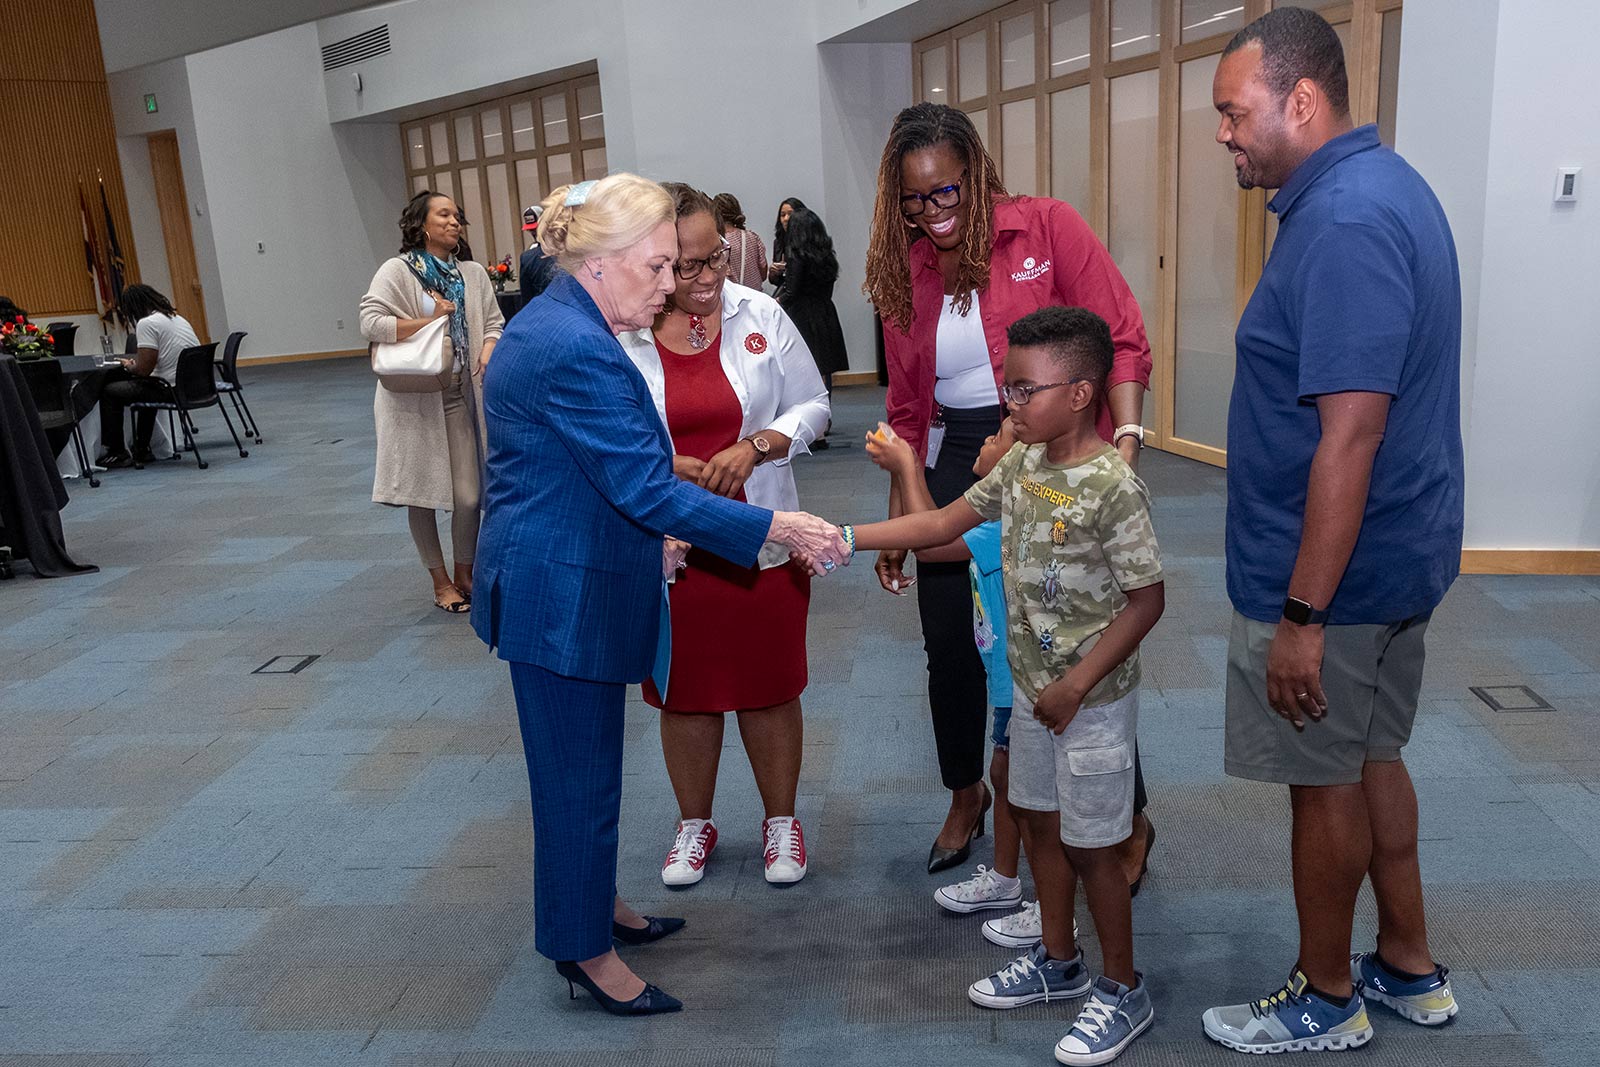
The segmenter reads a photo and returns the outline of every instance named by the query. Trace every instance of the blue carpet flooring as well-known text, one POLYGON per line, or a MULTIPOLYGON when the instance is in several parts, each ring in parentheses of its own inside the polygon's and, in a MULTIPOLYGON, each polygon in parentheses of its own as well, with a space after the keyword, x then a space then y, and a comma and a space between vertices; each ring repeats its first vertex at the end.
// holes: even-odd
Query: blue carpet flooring
MULTIPOLYGON (((75 481, 65 519, 72 552, 102 567, 95 576, 0 583, 0 1067, 244 1067, 336 1063, 429 1067, 1046 1064, 1077 1003, 994 1013, 969 1004, 964 988, 1008 958, 978 937, 978 921, 940 914, 923 861, 944 811, 927 714, 915 605, 879 593, 867 565, 815 585, 800 810, 812 847, 810 877, 782 891, 762 880, 759 800, 732 729, 716 807, 723 843, 699 887, 669 895, 656 875, 676 818, 652 711, 629 705, 621 890, 646 911, 689 917, 684 934, 626 957, 689 1006, 681 1016, 619 1022, 578 1001, 532 948, 528 794, 507 673, 459 619, 433 609, 400 513, 369 503, 373 454, 370 375, 360 360, 261 368, 246 377, 267 441, 239 460, 215 412, 198 414, 211 469, 176 463, 109 473, 98 491, 75 481)), ((1376 1039, 1351 1062, 1416 1067, 1596 1064, 1600 992, 1600 586, 1596 579, 1484 577, 1461 580, 1434 621, 1423 703, 1408 756, 1421 795, 1424 869, 1434 950, 1452 968, 1462 1012, 1451 1026, 1428 1032, 1376 1009, 1376 1039), (1472 687, 1530 686, 1553 710, 1493 711, 1472 687)), ((1222 571, 1223 472, 1154 452, 1145 461, 1168 570, 1168 614, 1146 645, 1141 743, 1159 837, 1146 889, 1135 904, 1138 960, 1151 985, 1158 1021, 1121 1061, 1135 1067, 1239 1062, 1200 1034, 1202 1009, 1271 992, 1295 959, 1285 790, 1222 775, 1222 683, 1228 613, 1222 571)), ((839 520, 882 515, 885 480, 852 442, 877 419, 882 393, 862 387, 837 394, 837 448, 797 462, 803 506, 839 520)), ((1363 895, 1356 947, 1371 943, 1373 907, 1363 895)))

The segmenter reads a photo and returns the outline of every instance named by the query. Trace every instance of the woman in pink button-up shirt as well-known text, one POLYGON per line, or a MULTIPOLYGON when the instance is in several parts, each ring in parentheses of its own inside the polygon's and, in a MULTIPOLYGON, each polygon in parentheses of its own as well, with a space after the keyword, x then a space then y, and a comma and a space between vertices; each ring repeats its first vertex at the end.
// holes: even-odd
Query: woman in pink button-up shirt
MULTIPOLYGON (((925 457, 930 492, 939 507, 951 502, 973 483, 972 467, 984 439, 996 431, 1005 413, 999 397, 1009 324, 1045 306, 1082 306, 1098 314, 1109 323, 1116 351, 1105 405, 1099 413, 1099 430, 1134 465, 1142 441, 1141 412, 1151 370, 1149 346, 1137 301, 1109 254, 1075 209, 1060 200, 1009 195, 967 114, 946 105, 918 104, 898 114, 882 158, 865 288, 882 319, 889 380, 887 413, 890 426, 925 457)), ((987 707, 984 671, 972 638, 966 565, 920 563, 919 606, 929 663, 929 693, 943 782, 953 792, 949 815, 929 855, 929 872, 963 863, 991 800, 982 780, 987 707)), ((910 584, 902 572, 905 552, 884 552, 875 565, 881 584, 893 593, 910 584)), ((890 514, 901 514, 900 502, 891 495, 890 514)), ((1141 816, 1133 838, 1149 832, 1141 816)))

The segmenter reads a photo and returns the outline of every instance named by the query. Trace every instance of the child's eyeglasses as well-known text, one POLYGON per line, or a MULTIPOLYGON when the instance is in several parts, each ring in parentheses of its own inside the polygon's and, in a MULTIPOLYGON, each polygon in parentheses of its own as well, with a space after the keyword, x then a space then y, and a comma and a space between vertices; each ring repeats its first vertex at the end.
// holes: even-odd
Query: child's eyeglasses
POLYGON ((1035 393, 1054 388, 1073 384, 1088 380, 1080 377, 1075 377, 1065 381, 1032 385, 1017 385, 1005 384, 1000 387, 1000 394, 1003 402, 1019 407, 1027 405, 1035 393))

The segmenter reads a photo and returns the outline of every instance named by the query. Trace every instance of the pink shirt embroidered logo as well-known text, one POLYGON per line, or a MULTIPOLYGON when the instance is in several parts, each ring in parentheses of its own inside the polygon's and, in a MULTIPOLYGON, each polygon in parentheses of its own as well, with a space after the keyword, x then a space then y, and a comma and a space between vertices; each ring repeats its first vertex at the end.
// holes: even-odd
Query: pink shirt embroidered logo
POLYGON ((1041 262, 1030 256, 1025 259, 1022 265, 1023 269, 1011 275, 1011 279, 1015 282, 1031 281, 1040 277, 1049 272, 1052 266, 1052 261, 1047 259, 1041 262))
POLYGON ((750 353, 759 355, 765 352, 768 346, 768 342, 764 335, 758 332, 755 332, 748 335, 745 339, 744 345, 750 353))

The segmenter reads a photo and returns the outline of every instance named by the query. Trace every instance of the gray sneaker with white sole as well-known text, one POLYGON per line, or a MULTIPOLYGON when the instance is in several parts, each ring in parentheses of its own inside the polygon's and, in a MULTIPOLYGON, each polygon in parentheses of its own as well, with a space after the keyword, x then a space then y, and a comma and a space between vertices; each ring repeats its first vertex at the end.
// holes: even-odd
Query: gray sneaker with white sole
POLYGON ((1028 952, 994 974, 971 985, 967 994, 974 1003, 988 1008, 1009 1009, 1035 1003, 1072 999, 1081 996, 1090 989, 1091 978, 1084 965, 1081 952, 1069 961, 1052 960, 1041 941, 1028 952))

